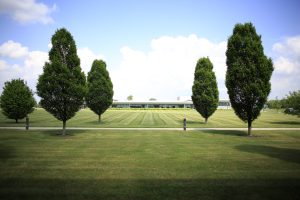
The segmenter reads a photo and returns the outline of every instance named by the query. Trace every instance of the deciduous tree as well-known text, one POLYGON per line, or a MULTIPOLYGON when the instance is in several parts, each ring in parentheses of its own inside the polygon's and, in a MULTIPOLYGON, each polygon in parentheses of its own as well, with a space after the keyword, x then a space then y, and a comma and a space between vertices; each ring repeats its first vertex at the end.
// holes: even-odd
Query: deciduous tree
POLYGON ((288 114, 296 115, 300 116, 300 91, 298 90, 299 91, 290 92, 287 96, 285 100, 285 113, 288 114))
POLYGON ((195 70, 194 77, 194 83, 192 89, 192 100, 196 110, 200 113, 203 118, 205 118, 205 123, 207 123, 208 118, 214 113, 218 106, 219 96, 216 79, 215 73, 213 71, 213 65, 210 60, 209 58, 200 58, 197 63, 195 70))
POLYGON ((86 90, 86 81, 85 76, 80 67, 80 60, 77 54, 75 42, 71 34, 64 28, 63 28, 56 31, 51 40, 52 44, 52 48, 49 52, 49 62, 45 63, 42 75, 39 76, 37 87, 37 92, 41 99, 40 103, 43 108, 59 120, 63 122, 63 130, 62 134, 65 135, 66 125, 67 120, 71 119, 80 108, 82 106, 86 90))
POLYGON ((248 135, 251 135, 252 122, 260 115, 260 112, 266 102, 271 89, 271 85, 270 81, 273 70, 273 65, 271 59, 265 56, 260 35, 257 34, 254 26, 250 23, 243 24, 236 24, 233 30, 233 34, 228 39, 226 54, 227 58, 226 62, 227 66, 226 79, 226 85, 231 103, 232 107, 239 118, 248 124, 248 135))
POLYGON ((95 60, 92 65, 92 67, 89 73, 88 74, 87 80, 88 92, 86 98, 86 102, 88 107, 98 115, 98 122, 102 121, 101 120, 101 116, 109 107, 112 104, 113 100, 113 85, 109 75, 109 73, 106 68, 106 64, 104 61, 100 60, 95 60))
POLYGON ((6 116, 11 119, 15 119, 15 120, 17 124, 19 119, 23 119, 25 117, 35 109, 33 108, 36 103, 33 97, 33 93, 32 92, 29 88, 24 82, 23 80, 19 79, 13 79, 13 80, 6 82, 5 81, 5 86, 3 88, 3 92, 0 98, 0 102, 2 110, 2 113, 6 116))

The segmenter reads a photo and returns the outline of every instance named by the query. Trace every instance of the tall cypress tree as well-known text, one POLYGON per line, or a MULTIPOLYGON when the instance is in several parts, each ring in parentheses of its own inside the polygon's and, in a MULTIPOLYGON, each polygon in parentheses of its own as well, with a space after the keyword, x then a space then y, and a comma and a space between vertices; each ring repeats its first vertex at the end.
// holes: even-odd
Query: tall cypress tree
POLYGON ((252 122, 260 115, 260 112, 266 102, 271 89, 270 79, 273 71, 273 67, 272 60, 264 55, 262 43, 260 35, 257 35, 255 27, 250 23, 246 23, 244 24, 236 24, 233 30, 233 34, 229 37, 228 41, 226 54, 227 58, 226 62, 227 66, 226 79, 226 85, 231 104, 237 116, 243 121, 248 123, 248 135, 251 135, 252 122))
POLYGON ((205 118, 205 123, 207 123, 208 118, 214 113, 218 106, 219 96, 216 79, 215 73, 213 71, 213 65, 210 60, 209 58, 200 58, 197 63, 195 70, 194 77, 194 83, 192 89, 192 100, 196 110, 200 113, 203 118, 205 118))
POLYGON ((6 82, 4 88, 3 87, 3 92, 0 98, 0 104, 2 109, 2 113, 6 116, 11 119, 15 119, 16 123, 18 123, 18 119, 22 119, 28 115, 29 113, 33 112, 35 103, 32 92, 29 88, 24 82, 23 80, 19 79, 13 79, 13 80, 6 82))
POLYGON ((88 88, 88 92, 86 98, 86 102, 88 107, 98 115, 98 122, 102 121, 101 120, 101 116, 109 107, 112 103, 113 99, 113 85, 110 78, 109 73, 106 68, 106 64, 104 61, 100 60, 94 60, 91 70, 88 74, 87 83, 88 88))
POLYGON ((62 134, 65 135, 66 123, 70 118, 72 118, 82 105, 86 90, 86 81, 84 73, 81 70, 79 56, 78 58, 75 42, 71 34, 64 28, 63 28, 56 31, 51 40, 52 44, 52 48, 49 52, 49 62, 45 62, 43 74, 39 76, 37 87, 37 92, 41 99, 40 103, 43 108, 59 120, 63 122, 63 130, 62 134))

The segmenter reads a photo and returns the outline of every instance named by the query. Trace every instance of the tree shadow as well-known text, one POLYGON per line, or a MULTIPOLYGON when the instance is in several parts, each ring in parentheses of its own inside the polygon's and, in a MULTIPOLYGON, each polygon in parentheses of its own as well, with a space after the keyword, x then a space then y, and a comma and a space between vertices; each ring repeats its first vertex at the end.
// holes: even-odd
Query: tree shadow
MULTIPOLYGON (((206 123, 203 121, 204 122, 200 121, 193 121, 189 120, 188 119, 187 124, 196 124, 203 125, 206 123)), ((183 123, 183 122, 182 121, 182 123, 183 123)))
POLYGON ((62 134, 62 129, 56 129, 54 130, 42 130, 38 132, 42 132, 40 133, 50 136, 57 137, 70 137, 86 132, 85 130, 78 130, 70 129, 66 129, 66 135, 64 136, 62 134))
POLYGON ((40 199, 52 199, 50 200, 61 199, 67 200, 89 199, 124 200, 128 199, 135 200, 169 199, 176 200, 203 199, 243 199, 247 200, 266 199, 299 199, 300 189, 299 179, 276 179, 272 178, 268 179, 218 179, 214 178, 208 179, 98 179, 81 179, 71 178, 67 179, 59 178, 13 178, 9 177, 4 179, 0 182, 0 199, 29 199, 33 200, 40 199))
POLYGON ((241 145, 234 147, 238 150, 250 153, 260 154, 275 158, 289 162, 300 164, 300 150, 296 149, 283 148, 268 146, 260 145, 256 145, 244 144, 246 145, 241 145))
POLYGON ((277 121, 273 122, 269 122, 272 124, 287 125, 300 125, 300 121, 277 121))
POLYGON ((221 135, 234 136, 248 136, 247 131, 237 130, 202 130, 200 131, 205 133, 212 134, 221 135))

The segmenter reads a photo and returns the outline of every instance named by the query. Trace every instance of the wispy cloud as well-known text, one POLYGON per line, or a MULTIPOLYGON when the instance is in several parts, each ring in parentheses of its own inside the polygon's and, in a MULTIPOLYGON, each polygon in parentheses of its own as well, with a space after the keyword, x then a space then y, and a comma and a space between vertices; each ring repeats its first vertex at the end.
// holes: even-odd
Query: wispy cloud
POLYGON ((9 15, 11 18, 18 22, 22 24, 33 23, 39 23, 46 24, 53 23, 54 21, 50 14, 56 10, 56 4, 54 4, 50 7, 44 4, 45 3, 36 2, 36 0, 0 0, 0 13, 9 15))

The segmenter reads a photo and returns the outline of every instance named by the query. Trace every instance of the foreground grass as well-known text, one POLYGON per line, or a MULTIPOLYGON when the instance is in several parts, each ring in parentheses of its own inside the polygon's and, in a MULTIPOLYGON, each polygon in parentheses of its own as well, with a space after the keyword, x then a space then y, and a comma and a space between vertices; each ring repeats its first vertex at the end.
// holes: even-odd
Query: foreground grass
POLYGON ((56 135, 58 131, 34 131, 0 130, 0 199, 161 199, 299 199, 300 192, 300 131, 254 131, 254 137, 245 137, 246 132, 236 131, 192 131, 188 132, 176 131, 69 131, 69 136, 64 137, 56 135))
MULTIPOLYGON (((194 110, 189 109, 185 110, 171 110, 173 109, 165 110, 109 110, 103 114, 101 123, 99 125, 97 116, 90 109, 85 109, 78 112, 72 119, 67 122, 67 126, 72 127, 175 127, 182 127, 184 117, 186 114, 187 120, 187 127, 247 127, 247 125, 243 122, 234 114, 233 110, 217 110, 211 118, 209 118, 208 124, 204 124, 204 120, 199 113, 194 110)), ((300 117, 288 115, 272 110, 268 110, 261 113, 261 116, 254 122, 253 127, 288 127, 300 127, 300 117)), ((62 126, 62 122, 57 120, 43 109, 36 109, 30 116, 31 126, 62 126)), ((24 119, 17 125, 13 120, 5 118, 1 113, 0 115, 0 126, 24 126, 24 119)))

